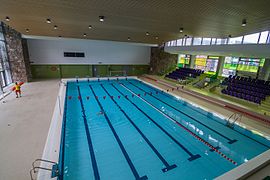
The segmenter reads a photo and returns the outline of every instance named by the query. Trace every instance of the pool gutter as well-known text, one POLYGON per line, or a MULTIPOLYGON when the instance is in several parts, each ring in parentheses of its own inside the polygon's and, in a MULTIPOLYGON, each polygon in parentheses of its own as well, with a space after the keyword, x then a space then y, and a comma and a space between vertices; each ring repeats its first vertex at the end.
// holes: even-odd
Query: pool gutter
MULTIPOLYGON (((58 163, 61 139, 62 119, 63 119, 64 107, 66 90, 66 86, 65 85, 66 82, 67 81, 63 80, 59 82, 59 91, 55 105, 53 115, 51 121, 49 130, 48 134, 42 157, 42 159, 52 161, 58 163)), ((37 178, 39 180, 58 179, 56 178, 51 178, 51 172, 49 171, 40 170, 38 173, 37 178)), ((41 162, 39 167, 45 167, 50 169, 52 168, 52 164, 41 162)))
POLYGON ((230 179, 231 180, 242 179, 246 179, 252 175, 256 174, 259 171, 270 164, 270 150, 267 151, 259 155, 247 162, 239 166, 216 178, 216 180, 226 180, 230 179))

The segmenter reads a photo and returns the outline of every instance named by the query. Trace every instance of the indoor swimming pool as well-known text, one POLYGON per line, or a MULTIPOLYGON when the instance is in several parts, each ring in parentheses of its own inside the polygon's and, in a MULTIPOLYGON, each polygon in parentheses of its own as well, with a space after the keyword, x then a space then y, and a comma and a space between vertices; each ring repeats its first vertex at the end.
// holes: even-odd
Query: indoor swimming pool
POLYGON ((109 180, 150 179, 154 180, 161 179, 173 180, 184 179, 212 179, 248 161, 254 157, 270 149, 270 141, 256 134, 237 126, 233 128, 226 126, 226 120, 216 115, 175 97, 136 79, 129 78, 114 80, 77 81, 67 82, 66 98, 61 139, 61 149, 59 158, 60 174, 59 179, 70 180, 98 179, 109 180))

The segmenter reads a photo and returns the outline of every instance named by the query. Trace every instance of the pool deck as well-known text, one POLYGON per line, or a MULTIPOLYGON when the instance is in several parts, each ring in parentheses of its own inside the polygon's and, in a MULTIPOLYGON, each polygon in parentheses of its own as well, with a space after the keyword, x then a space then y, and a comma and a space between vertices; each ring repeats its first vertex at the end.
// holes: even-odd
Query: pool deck
POLYGON ((23 93, 21 98, 15 98, 15 94, 12 93, 2 100, 0 102, 0 163, 0 180, 29 180, 30 176, 29 172, 33 161, 38 158, 41 158, 45 144, 56 100, 59 87, 58 82, 60 80, 45 80, 47 81, 42 81, 27 83, 22 86, 22 91, 23 93))
MULTIPOLYGON (((0 179, 7 180, 30 180, 29 170, 31 169, 31 165, 34 160, 42 157, 42 155, 46 141, 56 101, 59 89, 59 80, 44 80, 28 83, 22 86, 23 96, 24 97, 16 99, 14 94, 9 95, 4 99, 5 103, 1 99, 0 104, 0 163, 1 161, 0 170, 0 179)), ((232 111, 212 104, 180 91, 175 91, 171 92, 168 92, 195 103, 210 111, 213 111, 226 117, 232 114, 232 111)), ((261 131, 265 135, 270 135, 270 128, 259 121, 254 121, 248 117, 244 117, 241 122, 244 125, 253 129, 261 131)), ((265 169, 261 169, 262 173, 256 173, 262 176, 253 175, 248 178, 252 179, 258 179, 258 177, 263 177, 270 171, 266 171, 270 166, 268 165, 265 169)), ((169 88, 166 86, 142 77, 143 80, 165 90, 169 88)))

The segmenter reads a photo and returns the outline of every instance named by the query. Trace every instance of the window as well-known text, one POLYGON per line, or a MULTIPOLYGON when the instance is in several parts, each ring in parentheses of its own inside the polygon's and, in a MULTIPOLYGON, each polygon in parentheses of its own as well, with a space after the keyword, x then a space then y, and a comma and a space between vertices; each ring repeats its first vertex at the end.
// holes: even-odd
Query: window
POLYGON ((1 23, 0 21, 0 40, 4 41, 4 37, 2 28, 1 23))
POLYGON ((193 45, 201 45, 202 39, 203 38, 194 38, 193 41, 193 45))
MULTIPOLYGON (((4 87, 10 84, 11 83, 12 83, 10 68, 7 54, 5 43, 4 41, 0 40, 0 82, 1 82, 0 84, 1 88, 0 88, 1 90, 3 86, 4 87)), ((1 31, 0 34, 2 34, 1 31)))
POLYGON ((258 43, 258 40, 260 33, 253 33, 255 34, 245 35, 244 37, 243 44, 254 44, 258 43))
POLYGON ((177 42, 177 46, 182 46, 182 39, 178 39, 177 42))
POLYGON ((217 38, 212 38, 211 43, 211 45, 215 45, 216 43, 217 38))
POLYGON ((176 40, 172 41, 171 42, 171 46, 176 46, 176 40))
POLYGON ((239 57, 225 57, 225 59, 223 69, 222 76, 224 77, 228 77, 230 75, 235 75, 236 73, 237 66, 239 61, 239 57))
POLYGON ((243 36, 238 37, 230 38, 229 39, 228 44, 241 44, 242 42, 243 36))
POLYGON ((202 45, 210 45, 211 43, 211 38, 203 38, 202 43, 202 45))
POLYGON ((186 38, 185 46, 186 44, 186 46, 190 46, 192 42, 192 38, 186 38))
POLYGON ((243 71, 257 73, 259 65, 260 65, 260 59, 252 58, 241 58, 239 61, 239 63, 237 67, 237 71, 243 71))
POLYGON ((197 55, 195 61, 195 69, 198 69, 205 70, 206 63, 207 57, 208 56, 202 55, 197 55))
POLYGON ((266 43, 268 37, 269 31, 263 31, 265 32, 261 32, 260 36, 259 43, 262 44, 266 43))
POLYGON ((183 67, 188 64, 190 63, 190 61, 191 55, 179 54, 178 57, 178 61, 177 66, 179 67, 183 67))
POLYGON ((214 75, 216 74, 218 64, 219 58, 218 56, 208 56, 207 61, 206 59, 206 64, 205 71, 207 74, 214 75))

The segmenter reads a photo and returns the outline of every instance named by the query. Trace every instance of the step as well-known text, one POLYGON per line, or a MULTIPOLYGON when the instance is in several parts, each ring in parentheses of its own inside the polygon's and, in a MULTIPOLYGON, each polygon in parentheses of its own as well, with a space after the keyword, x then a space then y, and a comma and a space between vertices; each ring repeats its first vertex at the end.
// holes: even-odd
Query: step
POLYGON ((266 101, 262 101, 261 104, 264 105, 265 105, 270 107, 270 102, 266 101))
POLYGON ((270 111, 269 107, 260 106, 259 109, 265 112, 270 113, 270 111))

